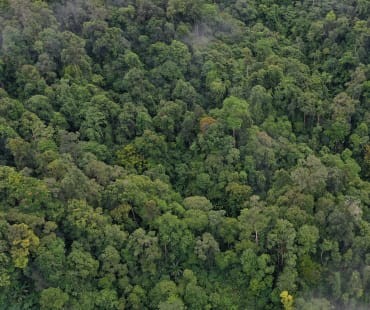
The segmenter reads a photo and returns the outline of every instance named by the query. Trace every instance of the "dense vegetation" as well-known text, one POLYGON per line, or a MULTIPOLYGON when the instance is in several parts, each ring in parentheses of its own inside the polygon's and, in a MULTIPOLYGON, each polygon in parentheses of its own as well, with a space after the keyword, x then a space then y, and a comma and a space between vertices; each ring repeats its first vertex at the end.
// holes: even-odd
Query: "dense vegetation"
POLYGON ((347 309, 370 309, 370 137, 370 0, 319 0, 305 1, 269 0, 77 0, 53 1, 1 0, 0 8, 0 309, 174 309, 299 309, 308 310, 347 309))

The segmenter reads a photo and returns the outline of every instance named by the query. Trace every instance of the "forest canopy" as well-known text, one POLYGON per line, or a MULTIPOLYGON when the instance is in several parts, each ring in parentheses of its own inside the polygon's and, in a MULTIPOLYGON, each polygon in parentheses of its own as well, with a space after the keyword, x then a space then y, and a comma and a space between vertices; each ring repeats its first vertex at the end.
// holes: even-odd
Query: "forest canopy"
POLYGON ((68 0, 58 1, 2 0, 0 4, 0 310, 41 309, 110 309, 115 310, 290 309, 370 309, 370 0, 321 0, 304 1, 268 0, 68 0))

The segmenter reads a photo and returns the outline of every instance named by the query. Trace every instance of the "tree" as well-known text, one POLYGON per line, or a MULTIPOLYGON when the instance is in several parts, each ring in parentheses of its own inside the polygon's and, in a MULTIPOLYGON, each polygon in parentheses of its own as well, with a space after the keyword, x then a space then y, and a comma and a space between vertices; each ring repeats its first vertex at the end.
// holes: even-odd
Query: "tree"
POLYGON ((250 195, 252 190, 250 186, 236 183, 237 182, 232 182, 227 185, 225 189, 228 197, 228 207, 230 210, 230 214, 234 215, 238 214, 240 209, 242 209, 245 205, 250 195))
POLYGON ((240 237, 243 240, 250 240, 252 233, 254 236, 254 242, 257 247, 261 241, 261 237, 262 233, 267 227, 270 220, 264 209, 265 207, 258 201, 258 197, 252 195, 251 200, 252 206, 248 209, 243 209, 238 219, 241 232, 240 237))
POLYGON ((145 290, 141 287, 137 285, 135 285, 132 290, 127 299, 128 305, 130 306, 135 310, 144 309, 144 305, 146 302, 146 294, 145 290))
POLYGON ((272 109, 272 99, 271 95, 264 87, 260 85, 255 85, 251 90, 250 97, 249 95, 248 101, 250 104, 250 110, 252 118, 255 123, 260 124, 269 113, 272 109))
POLYGON ((112 289, 108 289, 106 288, 102 290, 101 290, 96 298, 95 303, 96 307, 99 309, 123 309, 124 305, 124 299, 119 300, 116 291, 112 289))
POLYGON ((183 202, 184 207, 189 210, 194 210, 209 211, 213 209, 212 203, 205 197, 201 196, 191 196, 186 198, 185 198, 183 202))
POLYGON ((122 51, 125 47, 126 48, 130 45, 123 35, 123 31, 119 28, 113 27, 109 27, 105 22, 101 21, 89 21, 83 24, 83 34, 87 41, 86 48, 89 52, 95 56, 98 61, 114 58, 118 56, 122 51))
POLYGON ((274 228, 268 233, 267 240, 267 248, 273 251, 275 259, 276 264, 281 268, 285 266, 295 267, 295 244, 296 232, 292 224, 285 220, 278 219, 274 228))
POLYGON ((65 277, 65 281, 63 286, 65 287, 67 292, 72 292, 78 290, 79 287, 84 286, 97 276, 98 272, 99 262, 93 258, 91 254, 81 248, 81 245, 75 242, 72 250, 67 257, 67 271, 65 277))
MULTIPOLYGON (((94 247, 97 252, 105 248, 105 246, 111 242, 106 235, 106 227, 109 227, 111 220, 108 216, 102 214, 102 208, 97 208, 95 209, 88 205, 85 200, 73 200, 69 200, 67 207, 68 213, 65 218, 64 229, 66 234, 72 237, 70 238, 76 239, 84 243, 85 248, 94 247)), ((118 231, 114 232, 125 241, 126 235, 118 231)))
POLYGON ((219 246, 217 242, 213 237, 212 235, 208 233, 203 233, 202 238, 197 240, 195 247, 195 252, 200 260, 205 261, 212 262, 219 251, 219 246))
POLYGON ((184 81, 183 79, 179 79, 176 83, 172 93, 172 96, 174 100, 178 99, 181 100, 187 104, 187 107, 191 107, 196 105, 195 104, 199 103, 200 100, 199 95, 194 88, 193 85, 188 82, 184 81))
POLYGON ((319 231, 316 226, 307 225, 303 225, 299 230, 297 236, 297 240, 300 248, 297 250, 303 254, 307 253, 311 253, 315 254, 316 252, 316 244, 319 238, 319 231))
POLYGON ((141 267, 141 271, 145 274, 145 273, 156 274, 157 265, 162 255, 158 243, 158 239, 155 235, 155 232, 151 231, 147 233, 141 228, 136 230, 129 236, 128 241, 126 248, 123 253, 127 260, 130 268, 130 272, 134 274, 136 269, 135 266, 139 261, 141 267))
MULTIPOLYGON (((162 304, 168 300, 170 300, 174 297, 177 297, 178 291, 176 284, 172 281, 167 280, 163 280, 159 282, 152 288, 152 289, 149 294, 151 302, 151 306, 154 307, 158 307, 162 302, 162 304)), ((168 307, 168 303, 164 308, 168 307)))
POLYGON ((68 294, 64 293, 61 289, 57 288, 50 287, 50 288, 45 289, 41 292, 40 301, 41 309, 64 309, 65 306, 69 299, 69 298, 68 294))
POLYGON ((35 264, 37 269, 43 277, 46 280, 52 285, 56 286, 62 281, 66 266, 65 245, 63 240, 59 238, 53 233, 52 234, 41 239, 40 245, 37 251, 37 255, 35 259, 35 264))
POLYGON ((11 250, 10 250, 13 261, 15 267, 23 269, 27 266, 29 259, 30 252, 35 252, 40 242, 38 237, 34 234, 33 230, 28 227, 28 225, 22 223, 20 224, 14 224, 9 227, 8 235, 8 239, 11 245, 11 250))
POLYGON ((1 114, 5 119, 15 121, 21 118, 21 116, 25 110, 24 106, 17 100, 16 100, 9 98, 7 93, 2 89, 0 89, 0 108, 1 114))
POLYGON ((61 60, 64 67, 64 72, 67 77, 78 80, 82 78, 87 77, 91 74, 91 60, 86 53, 85 48, 86 41, 75 34, 69 31, 64 31, 62 35, 63 48, 61 52, 61 60), (78 76, 72 73, 73 71, 78 73, 78 76), (69 72, 73 74, 73 75, 69 74, 69 72))
POLYGON ((203 4, 202 1, 190 1, 185 3, 181 1, 177 0, 172 0, 168 2, 167 11, 167 16, 172 19, 177 20, 177 18, 185 19, 185 21, 191 21, 193 22, 197 20, 198 14, 199 14, 201 5, 203 4))
POLYGON ((205 229, 208 225, 208 217, 206 213, 202 211, 198 210, 187 210, 184 215, 184 219, 186 223, 190 229, 199 232, 204 231, 205 229))
POLYGON ((293 308, 293 297, 290 295, 289 295, 288 291, 284 291, 280 294, 281 302, 283 305, 285 310, 292 310, 293 308))
POLYGON ((196 310, 199 309, 204 309, 207 305, 208 298, 205 291, 201 286, 197 285, 197 279, 193 272, 189 269, 185 269, 183 273, 183 277, 184 285, 185 285, 183 294, 184 296, 184 301, 188 308, 196 310))
POLYGON ((234 97, 229 97, 224 100, 222 109, 214 110, 214 115, 220 117, 223 122, 225 122, 227 129, 231 129, 235 139, 237 131, 241 129, 242 125, 247 126, 250 121, 249 106, 247 102, 238 98, 234 97))
POLYGON ((306 192, 317 195, 321 194, 323 192, 326 185, 326 181, 328 173, 326 168, 316 156, 309 155, 306 160, 302 161, 301 166, 291 173, 291 177, 296 183, 300 189, 306 192))
POLYGON ((17 79, 18 91, 23 99, 28 98, 33 95, 42 95, 45 89, 46 85, 45 81, 41 78, 39 73, 36 67, 31 65, 23 65, 17 75, 17 79))
POLYGON ((177 262, 181 262, 186 261, 187 257, 192 253, 188 251, 193 247, 195 242, 194 237, 192 233, 187 227, 184 221, 181 220, 176 216, 169 213, 166 213, 155 220, 155 225, 158 231, 159 242, 164 252, 164 259, 172 263, 177 262))
POLYGON ((86 177, 81 170, 76 167, 72 165, 67 168, 67 172, 63 176, 59 183, 55 185, 55 189, 58 194, 59 198, 64 201, 67 201, 71 199, 86 199, 90 202, 96 202, 96 199, 99 199, 99 192, 98 187, 94 180, 91 180, 86 177))
POLYGON ((40 95, 35 95, 30 98, 30 99, 26 101, 25 106, 28 110, 34 113, 42 120, 46 122, 50 121, 52 117, 53 109, 49 101, 48 97, 40 95))
POLYGON ((168 141, 174 141, 178 133, 181 129, 181 125, 183 121, 183 117, 185 109, 185 107, 183 103, 179 101, 173 102, 169 102, 161 101, 160 105, 158 108, 158 113, 153 119, 153 123, 156 129, 166 135, 168 141))
POLYGON ((184 304, 180 298, 174 296, 170 296, 165 302, 160 302, 158 306, 158 309, 161 310, 178 310, 176 309, 184 310, 185 308, 184 304))

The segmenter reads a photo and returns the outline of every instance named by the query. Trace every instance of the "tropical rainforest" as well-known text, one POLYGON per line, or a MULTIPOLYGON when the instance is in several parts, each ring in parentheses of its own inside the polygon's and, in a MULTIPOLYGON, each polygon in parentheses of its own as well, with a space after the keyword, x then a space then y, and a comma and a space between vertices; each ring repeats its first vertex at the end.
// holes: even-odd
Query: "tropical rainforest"
POLYGON ((289 310, 370 309, 370 0, 62 0, 58 1, 0 0, 0 310, 51 309, 55 310, 126 309, 193 310, 282 309, 289 310))

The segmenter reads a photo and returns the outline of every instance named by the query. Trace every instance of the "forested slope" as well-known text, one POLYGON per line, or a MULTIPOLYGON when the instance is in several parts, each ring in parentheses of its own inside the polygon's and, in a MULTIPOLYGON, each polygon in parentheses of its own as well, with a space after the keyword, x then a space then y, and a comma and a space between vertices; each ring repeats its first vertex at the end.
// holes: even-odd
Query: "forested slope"
POLYGON ((31 309, 174 309, 292 309, 313 310, 370 308, 370 137, 370 0, 326 0, 298 1, 276 0, 84 0, 53 1, 1 0, 0 5, 0 310, 31 309))

